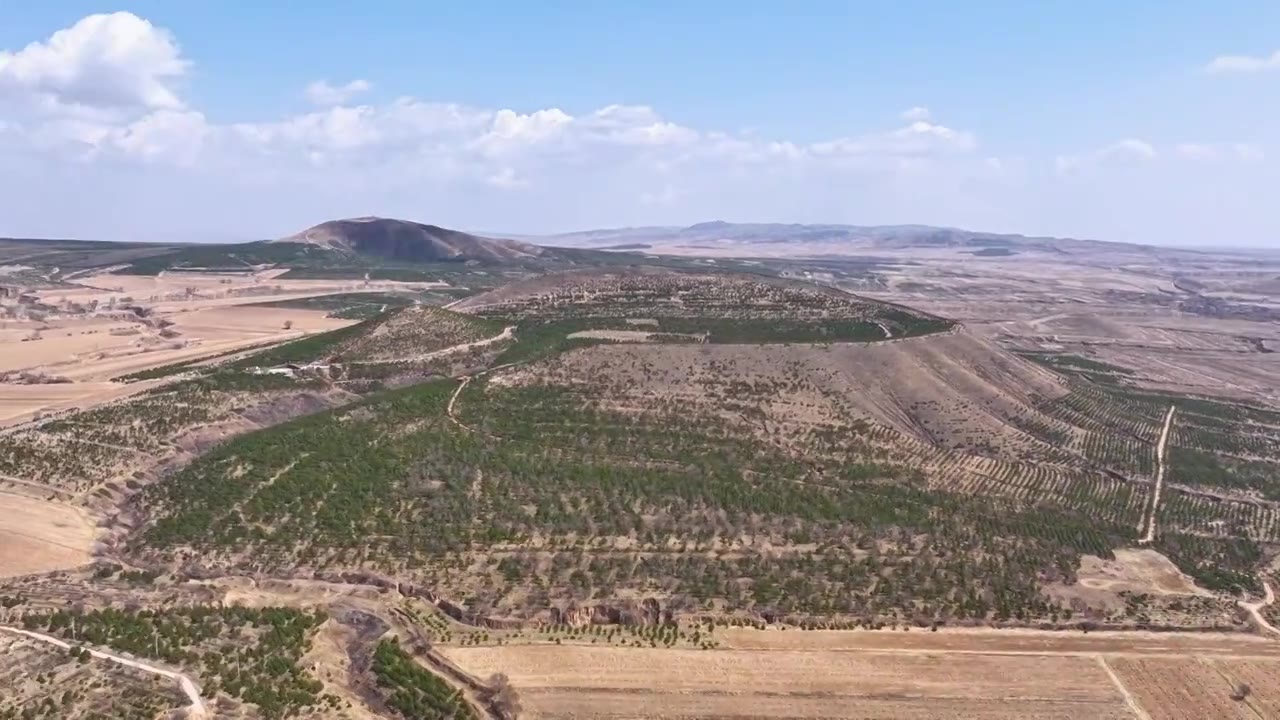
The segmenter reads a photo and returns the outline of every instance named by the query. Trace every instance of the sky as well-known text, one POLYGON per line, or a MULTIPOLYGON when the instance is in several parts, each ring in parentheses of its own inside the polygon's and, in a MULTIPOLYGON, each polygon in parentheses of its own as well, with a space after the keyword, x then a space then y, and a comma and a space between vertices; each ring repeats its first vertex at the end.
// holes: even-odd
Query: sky
POLYGON ((0 0, 0 236, 219 242, 280 237, 327 219, 380 214, 474 231, 533 234, 606 227, 689 224, 706 221, 945 225, 978 230, 1176 245, 1280 247, 1280 4, 1270 0, 1078 0, 1072 3, 869 1, 538 2, 427 3, 392 0, 296 4, 203 0, 131 3, 120 8, 70 0, 0 0))

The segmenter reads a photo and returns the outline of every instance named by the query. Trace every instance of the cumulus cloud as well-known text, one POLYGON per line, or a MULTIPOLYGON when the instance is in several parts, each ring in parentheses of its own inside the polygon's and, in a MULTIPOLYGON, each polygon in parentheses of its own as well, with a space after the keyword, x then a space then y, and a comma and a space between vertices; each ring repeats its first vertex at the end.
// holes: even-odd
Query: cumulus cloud
MULTIPOLYGON (((303 93, 316 107, 275 118, 216 121, 182 100, 181 88, 190 67, 170 33, 128 13, 90 17, 25 48, 0 51, 0 223, 0 232, 142 239, 251 239, 292 231, 326 217, 371 214, 398 215, 466 228, 533 232, 605 225, 693 222, 709 218, 822 222, 920 222, 1003 230, 1089 234, 1105 226, 1082 223, 1079 207, 1126 208, 1123 199, 1157 208, 1145 218, 1185 233, 1190 221, 1221 215, 1223 202, 1270 207, 1262 192, 1280 183, 1261 145, 1239 142, 1189 142, 1159 147, 1135 137, 1073 154, 1006 155, 999 146, 919 105, 883 127, 848 127, 824 137, 799 139, 756 131, 697 127, 645 104, 613 104, 598 108, 481 107, 410 97, 374 101, 364 97, 368 81, 314 82, 303 93), (1071 175, 1087 173, 1090 182, 1071 182, 1071 175), (1186 191, 1178 204, 1169 200, 1180 189, 1186 191), (1187 210, 1175 219, 1170 207, 1187 210), (176 228, 189 235, 164 235, 176 228)), ((753 118, 733 118, 732 127, 749 127, 753 118)))
POLYGON ((1278 50, 1266 56, 1257 56, 1235 55, 1220 56, 1212 60, 1205 68, 1208 72, 1217 74, 1226 73, 1251 73, 1272 70, 1280 70, 1280 50, 1278 50))
POLYGON ((130 12, 89 15, 69 28, 57 31, 44 42, 34 42, 15 52, 0 51, 0 97, 8 97, 10 102, 32 101, 45 109, 152 110, 175 110, 184 107, 175 87, 190 67, 171 34, 130 12))
POLYGON ((325 80, 320 80, 309 83, 303 92, 308 101, 317 106, 330 106, 343 104, 357 96, 369 91, 372 86, 368 81, 361 79, 355 79, 345 84, 339 85, 334 85, 325 80))

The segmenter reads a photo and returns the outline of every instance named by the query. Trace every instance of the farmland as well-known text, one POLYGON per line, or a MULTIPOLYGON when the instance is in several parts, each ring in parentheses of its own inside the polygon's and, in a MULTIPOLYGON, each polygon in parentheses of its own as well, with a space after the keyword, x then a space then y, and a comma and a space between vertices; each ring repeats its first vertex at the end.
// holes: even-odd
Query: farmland
POLYGON ((1140 383, 1144 371, 1085 349, 1009 348, 987 330, 807 283, 760 275, 613 268, 529 277, 442 307, 405 301, 405 292, 270 299, 261 308, 232 293, 174 313, 174 328, 233 329, 243 311, 261 314, 258 342, 182 356, 101 382, 104 401, 76 409, 49 384, 37 385, 46 415, 0 434, 0 493, 21 512, 0 519, 0 592, 5 623, 163 663, 192 675, 218 711, 252 717, 500 717, 519 704, 522 717, 1220 717, 1274 715, 1279 642, 1265 638, 1279 533, 1280 414, 1264 403, 1140 383), (313 313, 297 336, 279 333, 293 313, 313 313))
POLYGON ((717 632, 724 647, 711 651, 542 644, 447 648, 444 654, 474 675, 504 671, 518 692, 527 717, 603 718, 645 716, 762 718, 822 717, 906 719, 911 718, 1182 718, 1270 716, 1278 698, 1274 683, 1280 657, 1273 642, 1240 642, 1211 636, 1110 634, 1072 635, 1019 632, 955 631, 908 633, 729 629, 717 632), (1231 697, 1240 682, 1250 683, 1250 696, 1238 701, 1231 697))

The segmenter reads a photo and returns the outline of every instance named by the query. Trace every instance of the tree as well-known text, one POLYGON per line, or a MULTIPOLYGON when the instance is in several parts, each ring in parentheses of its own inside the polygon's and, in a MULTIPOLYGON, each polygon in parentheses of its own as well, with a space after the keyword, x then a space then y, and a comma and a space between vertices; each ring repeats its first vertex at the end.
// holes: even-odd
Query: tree
POLYGON ((293 320, 286 320, 283 324, 283 330, 291 330, 293 326, 293 320))
POLYGON ((521 709, 515 689, 511 686, 508 676, 503 673, 496 673, 489 677, 488 684, 491 694, 492 704, 502 717, 514 720, 518 716, 521 709))
POLYGON ((1238 683, 1235 687, 1231 697, 1234 701, 1241 702, 1245 700, 1251 693, 1251 687, 1246 683, 1238 683))

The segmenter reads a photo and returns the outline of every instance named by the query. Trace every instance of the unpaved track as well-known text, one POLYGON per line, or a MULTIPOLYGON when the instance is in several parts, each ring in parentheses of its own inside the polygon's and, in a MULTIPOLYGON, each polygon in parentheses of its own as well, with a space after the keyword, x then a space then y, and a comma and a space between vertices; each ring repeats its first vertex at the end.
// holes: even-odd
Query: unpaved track
POLYGON ((1276 597, 1270 584, 1265 578, 1261 580, 1264 590, 1264 600, 1253 603, 1238 602, 1239 606, 1249 612, 1253 619, 1259 627, 1263 628, 1273 634, 1280 635, 1280 629, 1277 628, 1264 618, 1260 612, 1261 608, 1274 604, 1276 597))
POLYGON ((1145 536, 1138 541, 1142 544, 1147 544, 1153 542, 1155 534, 1160 500, 1166 472, 1167 441, 1177 406, 1171 405, 1167 412, 1157 448, 1157 471, 1148 521, 1145 536))
MULTIPOLYGON (((202 717, 207 713, 203 701, 195 684, 189 676, 160 668, 138 661, 86 647, 92 657, 106 660, 164 677, 176 681, 189 701, 189 717, 202 717)), ((5 626, 0 626, 0 632, 18 635, 53 645, 68 651, 72 645, 58 638, 23 629, 5 626)))
POLYGON ((1118 691, 1123 697, 1126 703, 1135 716, 1140 720, 1151 720, 1150 716, 1143 710, 1137 700, 1130 692, 1102 655, 1096 655, 1097 662, 1109 677, 1118 691))
POLYGON ((475 430, 458 420, 455 415, 454 410, 457 399, 473 378, 473 376, 464 376, 450 399, 446 409, 446 413, 449 420, 458 427, 469 432, 475 432, 475 430))
POLYGON ((500 341, 514 337, 515 326, 507 326, 502 332, 494 336, 476 341, 451 346, 438 350, 418 355, 392 359, 361 361, 357 361, 351 364, 377 364, 391 362, 419 362, 487 346, 500 341))
POLYGON ((449 420, 458 427, 468 432, 479 433, 496 440, 500 438, 477 430, 459 421, 455 415, 455 404, 470 381, 486 374, 521 364, 521 362, 498 365, 481 371, 473 375, 461 377, 461 382, 451 397, 446 408, 446 414, 449 420))

